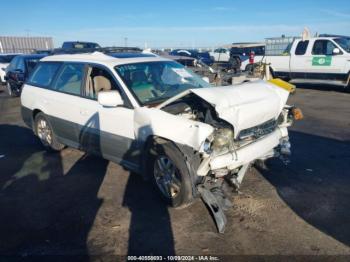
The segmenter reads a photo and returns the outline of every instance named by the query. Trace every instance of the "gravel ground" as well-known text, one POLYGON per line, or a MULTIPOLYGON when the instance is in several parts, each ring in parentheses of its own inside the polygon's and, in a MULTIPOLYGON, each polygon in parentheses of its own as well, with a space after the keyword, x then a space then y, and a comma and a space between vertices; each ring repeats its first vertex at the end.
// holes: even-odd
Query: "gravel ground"
POLYGON ((350 255, 350 191, 350 95, 332 87, 298 87, 297 93, 288 102, 302 108, 305 119, 295 124, 290 132, 293 153, 290 164, 286 166, 278 160, 272 160, 267 163, 267 169, 261 170, 251 169, 247 174, 240 193, 233 196, 234 207, 227 212, 228 224, 225 234, 218 234, 214 223, 202 202, 198 200, 189 207, 181 209, 168 209, 158 197, 149 184, 120 166, 97 157, 86 155, 82 152, 68 148, 57 154, 46 153, 30 130, 22 123, 18 98, 9 98, 4 92, 0 93, 0 256, 17 255, 21 256, 40 255, 69 255, 98 256, 135 254, 146 255, 152 254, 203 255, 350 255))

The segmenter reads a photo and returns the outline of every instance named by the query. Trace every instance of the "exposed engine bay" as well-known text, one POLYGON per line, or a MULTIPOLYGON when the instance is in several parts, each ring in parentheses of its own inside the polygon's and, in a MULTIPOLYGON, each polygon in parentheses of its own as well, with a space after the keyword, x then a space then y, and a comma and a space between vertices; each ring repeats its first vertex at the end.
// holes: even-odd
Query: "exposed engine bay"
POLYGON ((226 218, 224 211, 233 206, 230 199, 231 191, 238 191, 245 175, 248 169, 256 162, 260 165, 264 165, 264 160, 271 157, 279 157, 287 164, 287 158, 290 154, 290 145, 288 136, 283 137, 277 147, 260 157, 260 158, 233 168, 226 167, 215 169, 208 169, 208 165, 211 159, 215 157, 233 152, 233 157, 238 158, 238 156, 234 154, 242 147, 268 135, 280 128, 285 128, 292 124, 294 117, 293 113, 294 108, 286 105, 280 114, 276 119, 273 118, 261 124, 240 131, 236 138, 234 135, 234 127, 224 120, 219 118, 213 106, 206 101, 194 94, 190 94, 169 104, 162 108, 165 112, 185 118, 189 120, 197 121, 208 124, 214 127, 214 131, 210 137, 205 141, 202 155, 202 162, 199 167, 197 175, 205 176, 204 183, 198 184, 197 189, 208 208, 212 214, 217 226, 219 232, 224 232, 226 223, 226 218), (203 166, 207 167, 202 170, 203 166))

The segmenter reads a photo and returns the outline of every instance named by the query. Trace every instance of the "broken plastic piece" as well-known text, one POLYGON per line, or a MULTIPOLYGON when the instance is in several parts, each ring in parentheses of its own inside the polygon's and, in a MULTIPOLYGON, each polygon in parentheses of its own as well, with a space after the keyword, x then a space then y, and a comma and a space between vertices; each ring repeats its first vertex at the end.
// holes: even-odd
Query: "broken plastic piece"
POLYGON ((207 206, 210 210, 213 215, 217 228, 219 232, 220 233, 224 233, 225 227, 226 227, 227 219, 220 204, 218 202, 215 196, 209 190, 202 186, 199 186, 198 189, 199 192, 203 201, 207 206))

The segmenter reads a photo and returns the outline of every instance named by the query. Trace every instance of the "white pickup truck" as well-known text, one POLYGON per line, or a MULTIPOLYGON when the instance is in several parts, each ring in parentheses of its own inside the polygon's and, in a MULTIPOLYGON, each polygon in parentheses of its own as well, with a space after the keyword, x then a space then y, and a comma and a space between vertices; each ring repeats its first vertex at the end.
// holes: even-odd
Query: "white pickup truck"
POLYGON ((295 82, 312 83, 325 83, 343 86, 349 88, 350 70, 350 37, 340 36, 321 36, 304 40, 296 38, 286 46, 285 50, 279 53, 275 52, 278 48, 276 46, 281 46, 281 42, 282 38, 271 41, 267 40, 266 51, 266 55, 263 62, 270 64, 272 76, 295 82))

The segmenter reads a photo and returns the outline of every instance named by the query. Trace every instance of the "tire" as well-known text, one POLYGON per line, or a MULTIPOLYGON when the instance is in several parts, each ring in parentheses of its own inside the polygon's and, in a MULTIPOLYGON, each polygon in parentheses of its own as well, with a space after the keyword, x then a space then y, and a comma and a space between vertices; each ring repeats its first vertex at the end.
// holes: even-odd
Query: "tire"
POLYGON ((184 156, 174 144, 170 142, 160 144, 156 144, 150 149, 149 156, 149 166, 148 171, 152 184, 163 200, 171 207, 184 207, 190 204, 193 200, 192 184, 190 172, 187 167, 184 156), (163 168, 168 167, 168 172, 162 171, 162 164, 163 162, 163 168))
POLYGON ((10 83, 8 81, 6 84, 6 88, 7 92, 10 97, 16 97, 16 95, 14 91, 13 91, 10 83))
POLYGON ((35 115, 34 124, 35 133, 39 138, 42 144, 45 148, 48 151, 52 152, 56 152, 62 150, 65 146, 57 141, 57 139, 52 129, 52 127, 46 116, 41 112, 35 115))
POLYGON ((254 69, 254 68, 253 64, 248 64, 247 66, 246 64, 245 70, 246 72, 253 73, 254 69))

